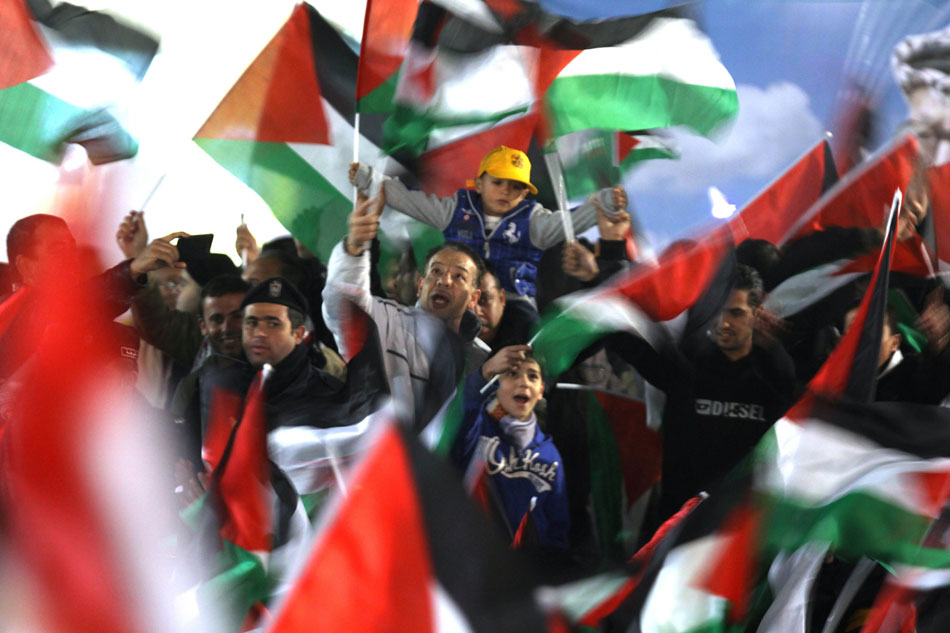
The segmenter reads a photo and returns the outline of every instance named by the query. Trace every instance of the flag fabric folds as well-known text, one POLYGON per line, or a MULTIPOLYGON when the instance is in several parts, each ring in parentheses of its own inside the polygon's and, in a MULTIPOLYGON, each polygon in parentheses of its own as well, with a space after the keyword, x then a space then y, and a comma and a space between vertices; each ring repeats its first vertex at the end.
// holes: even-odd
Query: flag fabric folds
POLYGON ((68 143, 81 143, 93 165, 133 157, 137 151, 137 144, 124 128, 109 105, 121 101, 144 75, 158 49, 158 39, 105 13, 62 2, 54 7, 46 0, 11 0, 2 9, 5 42, 0 47, 0 128, 0 141, 37 158, 59 164, 68 143), (85 75, 88 81, 76 81, 85 75))
POLYGON ((519 567, 502 540, 487 531, 485 520, 464 493, 448 465, 390 425, 384 425, 348 481, 348 495, 327 515, 315 539, 312 552, 285 601, 276 612, 271 630, 277 633, 334 629, 388 631, 546 631, 545 619, 529 595, 533 582, 519 567))
MULTIPOLYGON (((302 3, 295 7, 290 17, 226 95, 194 136, 194 141, 218 163, 250 187, 268 204, 277 219, 318 258, 327 262, 331 249, 346 233, 346 218, 352 207, 346 166, 352 159, 357 58, 340 34, 309 5, 302 3)), ((373 162, 379 158, 380 125, 365 117, 361 125, 359 152, 361 159, 373 162)))

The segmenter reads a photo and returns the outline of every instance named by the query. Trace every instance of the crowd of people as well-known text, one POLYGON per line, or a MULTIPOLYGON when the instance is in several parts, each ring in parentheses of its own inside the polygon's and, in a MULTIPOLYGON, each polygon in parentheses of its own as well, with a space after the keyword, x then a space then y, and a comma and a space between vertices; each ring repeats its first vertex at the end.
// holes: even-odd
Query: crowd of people
MULTIPOLYGON (((567 375, 552 376, 533 354, 530 342, 546 306, 566 292, 597 286, 644 265, 629 248, 631 217, 626 194, 621 187, 602 189, 569 214, 577 234, 596 226, 599 240, 563 242, 563 211, 550 211, 534 201, 528 156, 516 149, 500 147, 486 154, 472 183, 442 200, 386 177, 377 198, 367 198, 373 169, 355 162, 348 173, 362 195, 348 218, 348 232, 324 265, 290 236, 259 245, 248 226, 237 227, 235 249, 244 264, 238 268, 230 257, 184 246, 196 238, 180 232, 149 241, 144 214, 132 211, 120 223, 115 238, 127 260, 89 280, 81 277, 75 241, 66 222, 52 215, 33 215, 17 221, 6 238, 12 291, 55 292, 64 282, 82 284, 126 334, 123 350, 136 349, 135 390, 164 421, 177 446, 176 463, 166 464, 182 507, 204 495, 212 472, 202 456, 217 399, 223 391, 243 402, 259 370, 269 368, 264 390, 267 428, 351 426, 389 404, 398 423, 423 436, 458 398, 462 417, 446 457, 457 470, 459 487, 477 466, 487 476, 503 538, 517 539, 521 547, 551 554, 565 565, 590 570, 605 558, 629 556, 689 499, 718 485, 797 399, 850 322, 863 290, 859 279, 792 318, 782 320, 767 310, 767 295, 795 275, 825 263, 879 252, 884 231, 857 227, 832 227, 778 248, 754 239, 738 245, 725 302, 691 311, 673 344, 659 348, 627 333, 608 336, 583 352, 567 375), (641 401, 661 392, 662 477, 624 542, 603 542, 592 511, 586 412, 576 385, 641 401), (442 231, 446 240, 417 265, 409 251, 382 278, 373 257, 384 205, 442 231), (352 324, 364 318, 368 326, 366 339, 351 336, 352 324), (529 518, 531 537, 518 533, 529 518)), ((938 279, 895 278, 878 356, 877 399, 940 404, 950 393, 950 313, 938 279), (911 330, 921 334, 916 350, 909 345, 911 330)), ((927 212, 926 190, 909 194, 899 239, 915 233, 927 212)), ((28 312, 3 334, 7 340, 40 337, 45 316, 28 312)), ((10 381, 29 360, 6 349, 0 361, 0 380, 10 381)))

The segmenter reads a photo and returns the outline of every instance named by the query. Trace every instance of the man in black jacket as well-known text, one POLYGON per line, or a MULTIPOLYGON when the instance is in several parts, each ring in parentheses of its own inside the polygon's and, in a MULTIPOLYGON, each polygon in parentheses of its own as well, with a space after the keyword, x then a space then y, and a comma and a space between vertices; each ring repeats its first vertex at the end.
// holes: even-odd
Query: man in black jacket
POLYGON ((778 341, 755 338, 756 315, 762 307, 763 291, 761 278, 750 267, 739 265, 736 282, 710 334, 691 346, 681 349, 664 385, 653 383, 667 391, 667 403, 664 418, 663 498, 661 512, 664 517, 675 511, 684 501, 702 490, 708 490, 749 454, 762 436, 793 402, 795 384, 793 363, 778 341))

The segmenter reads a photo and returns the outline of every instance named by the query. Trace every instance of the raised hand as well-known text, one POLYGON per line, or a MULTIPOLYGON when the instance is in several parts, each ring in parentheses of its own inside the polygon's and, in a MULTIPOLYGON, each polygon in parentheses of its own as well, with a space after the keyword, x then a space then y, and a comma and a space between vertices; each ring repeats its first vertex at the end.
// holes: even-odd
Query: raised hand
POLYGON ((241 258, 245 265, 250 263, 258 258, 260 250, 257 241, 246 225, 242 223, 237 228, 235 245, 236 251, 241 258))
POLYGON ((528 345, 511 345, 501 349, 494 355, 484 362, 481 368, 482 377, 488 381, 492 376, 505 372, 511 369, 516 369, 526 357, 525 352, 530 351, 531 347, 528 345))
POLYGON ((378 232, 380 215, 385 204, 385 196, 381 190, 379 197, 372 199, 360 199, 356 206, 349 216, 348 221, 349 232, 345 239, 344 248, 348 254, 355 256, 361 255, 367 244, 375 238, 378 232))
POLYGON ((178 249, 170 242, 180 237, 191 237, 187 232, 176 232, 150 242, 146 247, 130 264, 130 273, 135 277, 164 267, 171 266, 182 269, 186 267, 185 263, 179 261, 178 249))
POLYGON ((565 273, 581 281, 589 281, 595 278, 600 271, 593 253, 576 241, 564 243, 562 258, 562 268, 565 273))
POLYGON ((123 219, 119 226, 115 236, 117 244, 126 258, 133 258, 137 256, 145 249, 148 242, 148 235, 144 220, 142 211, 130 211, 123 219))

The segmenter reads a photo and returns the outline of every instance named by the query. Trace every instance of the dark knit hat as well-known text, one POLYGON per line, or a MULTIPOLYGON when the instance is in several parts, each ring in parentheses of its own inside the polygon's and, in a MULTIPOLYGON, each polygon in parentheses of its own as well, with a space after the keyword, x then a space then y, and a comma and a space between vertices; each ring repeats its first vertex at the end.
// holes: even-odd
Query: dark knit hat
POLYGON ((286 306, 307 315, 309 309, 307 299, 294 285, 282 277, 275 277, 264 281, 252 287, 245 295, 241 304, 241 308, 254 303, 271 303, 286 306))

